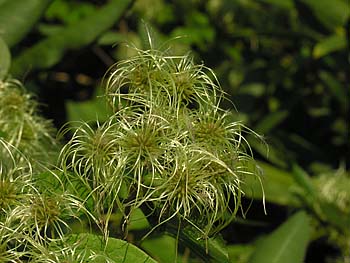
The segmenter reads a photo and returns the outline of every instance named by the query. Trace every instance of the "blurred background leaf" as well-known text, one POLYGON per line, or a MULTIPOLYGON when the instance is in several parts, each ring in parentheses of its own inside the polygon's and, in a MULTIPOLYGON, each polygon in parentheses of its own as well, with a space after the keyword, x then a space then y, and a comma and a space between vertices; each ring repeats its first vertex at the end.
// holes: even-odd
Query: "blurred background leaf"
POLYGON ((7 45, 1 37, 0 38, 0 77, 0 81, 5 77, 10 67, 11 59, 11 55, 7 45))
POLYGON ((313 55, 315 58, 319 58, 324 56, 332 52, 339 50, 345 49, 346 47, 346 38, 345 33, 340 33, 342 34, 335 34, 327 37, 316 44, 313 51, 313 55))
POLYGON ((316 17, 324 24, 328 29, 333 30, 339 27, 343 26, 349 17, 350 13, 350 9, 348 1, 344 0, 336 0, 332 1, 322 0, 299 0, 308 6, 316 17))
POLYGON ((58 31, 57 33, 43 40, 27 50, 14 59, 13 65, 11 71, 13 75, 20 76, 27 70, 31 70, 47 68, 51 67, 60 61, 66 50, 73 49, 77 49, 89 44, 97 38, 102 33, 113 25, 130 3, 130 0, 114 0, 107 4, 85 18, 68 27, 58 31), (42 59, 35 59, 39 57, 42 59))
POLYGON ((281 205, 294 206, 299 206, 300 204, 298 198, 294 194, 293 189, 295 189, 297 185, 293 178, 292 174, 284 170, 275 167, 267 163, 259 162, 258 164, 261 169, 263 173, 261 177, 261 183, 257 178, 253 177, 247 177, 244 185, 243 185, 246 198, 247 197, 262 200, 265 196, 266 201, 277 204, 281 205), (264 188, 262 192, 261 185, 262 184, 264 188))
POLYGON ((35 24, 41 17, 43 13, 52 1, 53 0, 34 0, 18 1, 4 0, 0 2, 0 36, 10 47, 18 43, 32 28, 35 24))
POLYGON ((284 223, 272 233, 258 241, 255 249, 249 261, 251 263, 278 263, 282 262, 287 263, 300 263, 304 262, 307 246, 309 242, 311 233, 310 218, 305 212, 301 211, 292 216, 284 223))
POLYGON ((96 121, 96 120, 102 123, 107 120, 111 113, 111 111, 105 101, 101 96, 102 96, 101 88, 96 90, 98 91, 93 95, 94 99, 81 102, 68 101, 66 105, 68 114, 68 120, 71 122, 78 122, 83 121, 87 122, 96 121))

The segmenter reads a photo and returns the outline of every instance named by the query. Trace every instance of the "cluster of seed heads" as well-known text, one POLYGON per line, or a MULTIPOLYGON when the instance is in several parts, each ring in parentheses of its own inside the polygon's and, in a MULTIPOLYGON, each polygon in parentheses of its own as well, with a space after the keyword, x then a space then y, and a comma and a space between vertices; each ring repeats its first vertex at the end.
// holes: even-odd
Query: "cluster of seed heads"
POLYGON ((225 96, 212 70, 202 65, 197 65, 189 55, 175 56, 152 49, 144 51, 136 49, 138 55, 115 64, 108 72, 105 83, 105 99, 112 113, 104 123, 82 123, 79 127, 63 129, 60 133, 70 132, 71 139, 61 148, 56 166, 43 165, 43 161, 50 161, 58 144, 54 138, 52 125, 38 114, 38 105, 19 82, 12 80, 0 83, 0 262, 60 262, 87 262, 91 255, 86 256, 77 243, 65 245, 66 236, 70 233, 69 222, 84 220, 96 225, 101 229, 104 236, 108 238, 112 213, 121 213, 124 219, 123 226, 127 226, 131 213, 140 208, 149 219, 153 230, 163 224, 172 222, 195 229, 206 238, 218 232, 235 218, 237 212, 241 206, 242 184, 247 176, 255 176, 255 166, 248 144, 241 133, 246 129, 241 123, 233 121, 232 113, 219 107, 225 96))
POLYGON ((52 159, 53 152, 57 151, 56 142, 52 134, 54 134, 54 129, 52 123, 39 115, 38 112, 38 104, 31 94, 28 93, 20 82, 15 80, 1 81, 0 79, 0 136, 19 151, 33 160, 45 160, 52 159))
MULTIPOLYGON (((64 235, 70 232, 68 221, 79 217, 84 211, 83 203, 67 189, 56 170, 44 166, 53 156, 52 152, 57 151, 58 144, 54 137, 54 129, 50 122, 46 120, 38 114, 38 104, 17 80, 0 81, 0 262, 64 262, 65 254, 70 245, 64 246, 64 235)), ((77 253, 70 253, 71 258, 79 258, 77 253)), ((71 260, 70 262, 87 262, 85 261, 71 260)))
MULTIPOLYGON (((344 219, 350 217, 350 195, 349 191, 350 183, 350 173, 345 170, 345 167, 341 167, 336 170, 331 170, 328 172, 323 173, 318 176, 314 178, 315 185, 319 195, 318 196, 319 199, 326 204, 332 206, 335 211, 343 216, 344 219)), ((329 242, 333 243, 338 245, 342 252, 338 260, 339 261, 335 260, 335 262, 346 262, 346 260, 350 255, 350 245, 349 240, 350 230, 347 228, 338 228, 326 227, 325 229, 329 234, 329 242)), ((316 206, 315 210, 317 211, 321 219, 323 220, 327 217, 326 213, 316 206)))
POLYGON ((75 181, 78 177, 81 184, 88 188, 94 203, 93 213, 99 218, 104 218, 104 226, 107 227, 110 214, 117 208, 123 213, 126 220, 134 209, 140 208, 158 217, 156 227, 172 219, 191 225, 200 231, 206 237, 215 233, 228 224, 235 216, 239 208, 242 194, 241 185, 246 176, 255 175, 254 162, 250 155, 249 146, 242 135, 243 124, 232 121, 231 113, 220 108, 220 103, 225 97, 212 70, 202 65, 197 65, 189 55, 181 56, 173 56, 152 49, 147 51, 137 50, 137 56, 119 62, 110 69, 106 77, 105 88, 105 97, 113 113, 105 123, 91 125, 84 123, 75 130, 71 140, 65 145, 60 155, 61 165, 67 173, 74 171, 75 181))

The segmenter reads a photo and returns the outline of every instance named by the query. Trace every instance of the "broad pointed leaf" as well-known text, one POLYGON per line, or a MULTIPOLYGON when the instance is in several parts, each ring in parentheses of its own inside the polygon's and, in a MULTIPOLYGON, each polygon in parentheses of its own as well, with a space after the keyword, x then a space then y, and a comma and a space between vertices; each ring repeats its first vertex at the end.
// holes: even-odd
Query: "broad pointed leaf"
POLYGON ((329 29, 333 30, 344 25, 350 14, 350 5, 346 1, 338 0, 331 0, 333 1, 325 0, 300 0, 310 8, 313 13, 323 25, 329 29))
POLYGON ((118 239, 114 238, 108 238, 107 242, 104 241, 102 237, 92 234, 80 234, 78 235, 72 235, 70 240, 73 244, 79 241, 79 245, 76 250, 78 253, 83 251, 86 258, 92 259, 93 260, 88 262, 103 263, 108 262, 119 263, 157 263, 152 258, 140 249, 134 245, 123 240, 118 239))
POLYGON ((347 41, 345 36, 345 32, 344 34, 335 34, 328 37, 322 40, 316 44, 313 50, 313 57, 316 58, 320 58, 329 54, 336 51, 341 50, 346 48, 347 41))
POLYGON ((281 8, 289 9, 293 9, 294 8, 294 4, 293 0, 263 0, 264 2, 277 6, 281 8))
POLYGON ((268 133, 285 120, 288 116, 288 112, 286 111, 279 111, 268 114, 265 118, 264 118, 256 125, 254 130, 258 133, 260 134, 264 134, 268 133))
POLYGON ((0 1, 0 35, 7 44, 11 47, 17 43, 30 31, 34 24, 35 24, 52 1, 53 0, 30 0, 20 1, 9 0, 5 1, 0 1))
POLYGON ((305 253, 309 242, 311 229, 309 216, 303 211, 302 211, 295 214, 268 236, 259 241, 253 254, 249 261, 251 263, 300 263, 304 262, 305 253))
POLYGON ((0 38, 0 80, 2 80, 6 75, 9 69, 11 60, 11 56, 8 47, 2 38, 0 38))
POLYGON ((246 197, 251 198, 262 200, 265 196, 265 200, 269 202, 281 205, 298 206, 300 205, 298 200, 292 190, 296 188, 297 186, 296 182, 293 179, 293 175, 286 170, 280 169, 267 163, 263 162, 257 162, 263 173, 261 177, 261 182, 257 177, 251 176, 247 176, 242 186, 246 197))
POLYGON ((28 70, 41 69, 50 67, 59 62, 67 50, 81 48, 91 43, 102 33, 112 26, 121 16, 132 1, 130 0, 113 0, 98 10, 97 10, 95 14, 81 20, 75 24, 61 30, 57 34, 47 38, 30 48, 26 50, 15 59, 11 71, 14 76, 19 76, 28 70))

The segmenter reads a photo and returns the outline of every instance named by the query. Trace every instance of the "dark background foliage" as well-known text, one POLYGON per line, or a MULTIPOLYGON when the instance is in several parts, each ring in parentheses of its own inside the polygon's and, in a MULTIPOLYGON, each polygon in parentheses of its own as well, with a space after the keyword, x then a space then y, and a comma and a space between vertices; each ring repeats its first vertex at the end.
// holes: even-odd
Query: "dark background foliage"
MULTIPOLYGON (((130 43, 142 48, 149 48, 145 25, 150 29, 155 47, 162 48, 170 47, 172 53, 183 53, 190 51, 198 63, 202 63, 214 70, 221 84, 238 111, 235 117, 265 138, 269 149, 247 134, 255 156, 265 173, 266 181, 267 215, 264 215, 259 195, 247 194, 246 207, 250 205, 251 198, 255 199, 247 215, 252 223, 243 222, 230 225, 222 234, 227 243, 234 244, 247 244, 254 241, 261 234, 271 232, 296 209, 304 208, 316 215, 326 229, 332 229, 332 216, 323 211, 326 217, 319 216, 308 202, 306 181, 311 180, 314 185, 322 174, 331 179, 340 170, 346 170, 349 166, 349 82, 350 78, 349 55, 350 13, 348 0, 212 0, 208 1, 194 0, 167 1, 163 0, 109 1, 81 1, 56 0, 42 2, 37 13, 30 13, 30 8, 22 11, 23 19, 32 26, 25 32, 13 32, 0 34, 10 48, 12 56, 10 75, 23 81, 29 90, 36 93, 43 106, 42 111, 45 116, 53 120, 58 129, 66 122, 79 119, 90 120, 98 117, 102 119, 106 112, 104 105, 97 98, 105 71, 114 63, 132 54, 124 45, 130 43), (299 193, 290 192, 291 186, 297 186, 299 193)), ((332 239, 328 238, 333 229, 314 236, 308 251, 306 262, 325 262, 326 258, 342 255, 342 243, 348 236, 332 239)), ((2 16, 0 22, 4 21, 17 23, 15 18, 2 16)), ((225 102, 224 107, 235 110, 231 103, 225 102)), ((10 4, 3 8, 11 9, 10 4)))

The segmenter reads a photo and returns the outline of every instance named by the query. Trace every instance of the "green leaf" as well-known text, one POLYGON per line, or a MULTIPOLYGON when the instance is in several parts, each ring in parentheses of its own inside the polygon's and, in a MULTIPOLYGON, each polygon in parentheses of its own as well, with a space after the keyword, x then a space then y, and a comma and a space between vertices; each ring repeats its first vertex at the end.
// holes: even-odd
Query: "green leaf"
POLYGON ((334 34, 325 38, 316 44, 313 50, 313 57, 317 59, 327 55, 330 53, 340 50, 345 49, 346 47, 346 39, 345 34, 334 34))
POLYGON ((225 243, 221 236, 219 234, 214 238, 209 238, 205 239, 201 233, 196 229, 191 226, 187 226, 179 231, 178 230, 178 225, 172 223, 168 223, 166 229, 169 234, 191 250, 199 257, 204 260, 210 262, 217 262, 223 263, 228 262, 228 254, 225 243))
POLYGON ((121 16, 132 1, 130 0, 113 0, 99 9, 92 15, 76 23, 61 30, 55 35, 49 37, 21 53, 14 61, 11 71, 15 76, 19 76, 29 69, 41 69, 50 67, 58 63, 66 51, 70 49, 78 49, 91 43, 100 35, 114 24, 121 16))
POLYGON ((180 257, 179 255, 176 261, 176 239, 173 237, 165 234, 158 237, 154 238, 147 239, 142 242, 141 247, 154 258, 158 261, 163 263, 167 263, 182 262, 180 257))
POLYGON ((260 121, 254 128, 254 129, 257 133, 264 134, 268 133, 269 132, 278 125, 285 120, 288 115, 288 112, 286 111, 277 111, 279 112, 274 112, 269 114, 260 121))
POLYGON ((11 55, 7 45, 1 37, 0 40, 0 80, 2 80, 6 75, 9 69, 11 61, 11 55))
POLYGON ((209 17, 205 14, 197 11, 193 11, 190 15, 186 16, 186 26, 180 26, 174 29, 171 33, 171 37, 182 37, 178 40, 186 44, 193 44, 198 46, 201 50, 206 50, 210 44, 214 41, 215 37, 215 31, 212 26, 210 22, 209 17))
POLYGON ((337 27, 341 27, 345 25, 345 23, 349 16, 350 12, 350 5, 346 1, 338 0, 331 0, 333 1, 325 0, 300 0, 305 4, 311 9, 313 13, 323 25, 332 30, 336 29, 337 27))
POLYGON ((125 42, 125 36, 124 34, 112 31, 109 31, 100 36, 98 40, 98 45, 107 45, 111 46, 116 44, 118 43, 125 42))
POLYGON ((307 246, 309 242, 311 229, 309 216, 303 211, 302 211, 295 214, 268 236, 258 241, 255 251, 249 261, 251 263, 303 263, 307 246))
POLYGON ((268 145, 264 143, 259 139, 258 140, 255 136, 249 135, 248 134, 247 139, 247 140, 252 148, 262 156, 266 157, 266 161, 267 160, 277 166, 282 168, 286 168, 288 166, 287 159, 284 152, 283 152, 279 149, 281 148, 275 147, 272 145, 268 145))
POLYGON ((113 262, 118 263, 153 263, 157 262, 148 255, 137 247, 132 244, 122 240, 114 238, 108 238, 107 242, 103 241, 102 237, 92 234, 79 234, 77 235, 71 235, 69 240, 73 245, 78 239, 80 243, 77 249, 78 253, 84 250, 86 259, 92 255, 96 255, 92 262, 97 263, 113 262))
POLYGON ((292 167, 292 175, 293 175, 295 180, 301 188, 303 188, 305 192, 307 197, 316 197, 317 194, 313 184, 310 177, 299 165, 295 164, 293 164, 292 167))
POLYGON ((35 186, 42 190, 41 191, 41 192, 46 191, 51 191, 59 193, 61 193, 63 190, 59 176, 62 172, 58 170, 54 171, 49 170, 44 172, 36 174, 35 174, 34 178, 35 186))
POLYGON ((266 201, 277 204, 282 205, 297 206, 300 204, 291 190, 297 186, 293 179, 293 175, 286 171, 275 167, 269 164, 262 162, 258 162, 258 164, 261 169, 263 173, 261 177, 261 182, 259 181, 257 177, 251 176, 247 176, 244 181, 242 185, 246 197, 251 198, 258 199, 262 199, 264 193, 266 201), (263 190, 262 192, 261 185, 263 185, 263 190))
POLYGON ((34 0, 18 1, 9 0, 0 2, 0 35, 7 44, 11 47, 17 43, 32 29, 33 25, 37 22, 52 0, 34 0))
POLYGON ((45 14, 45 18, 51 21, 61 21, 65 24, 72 24, 78 21, 83 17, 86 17, 92 15, 96 7, 94 4, 88 1, 72 1, 60 0, 56 0, 50 6, 45 14))
POLYGON ((229 258, 229 257, 225 242, 224 241, 221 236, 217 235, 217 236, 208 239, 208 249, 209 253, 213 258, 212 262, 222 262, 220 263, 228 262, 229 258))
POLYGON ((0 131, 0 140, 2 138, 6 138, 7 134, 1 130, 0 131))
POLYGON ((203 257, 210 260, 210 262, 218 262, 223 263, 228 262, 228 253, 225 246, 223 241, 219 235, 214 238, 209 238, 205 240, 199 235, 197 231, 191 231, 194 229, 187 228, 180 233, 180 240, 186 243, 191 249, 195 251, 203 257))
POLYGON ((266 86, 262 83, 253 83, 255 82, 244 85, 241 86, 238 92, 240 94, 245 94, 250 95, 255 97, 259 97, 263 95, 266 89, 266 86))
POLYGON ((84 204, 87 209, 92 209, 93 205, 92 202, 93 202, 92 198, 90 194, 92 190, 82 184, 81 181, 76 179, 77 177, 73 174, 63 174, 63 172, 59 170, 50 170, 40 173, 36 173, 33 177, 33 182, 36 188, 40 190, 40 192, 49 192, 53 193, 60 194, 65 191, 66 192, 76 196, 82 200, 85 200, 84 204), (68 181, 67 176, 71 177, 68 181), (75 180, 70 179, 74 178, 75 180))
POLYGON ((322 220, 326 221, 326 222, 331 224, 337 228, 341 231, 347 231, 350 227, 350 219, 349 214, 342 212, 334 203, 330 203, 325 201, 323 201, 319 203, 319 211, 321 215, 322 220))
MULTIPOLYGON (((182 256, 179 250, 177 255, 176 252, 178 243, 176 239, 173 234, 170 235, 166 233, 159 236, 152 238, 147 239, 142 242, 141 246, 145 251, 151 255, 158 261, 163 263, 186 262, 218 262, 223 263, 228 262, 228 252, 226 251, 226 247, 221 240, 215 239, 208 239, 209 255, 206 254, 205 250, 199 249, 198 246, 202 245, 203 241, 202 239, 197 239, 190 241, 195 243, 192 245, 188 246, 191 250, 190 256, 193 257, 195 253, 200 255, 199 256, 203 259, 199 261, 198 257, 192 261, 188 256, 182 256)), ((189 245, 188 240, 184 241, 180 236, 179 238, 182 245, 189 245)))
POLYGON ((339 81, 334 75, 336 75, 326 71, 320 71, 319 74, 320 79, 324 82, 331 93, 338 101, 345 111, 346 111, 349 105, 348 104, 348 99, 347 90, 339 81))
POLYGON ((253 246, 249 244, 247 245, 238 244, 236 245, 231 245, 227 247, 228 252, 229 254, 229 258, 230 262, 239 263, 246 263, 254 250, 254 248, 253 246))
POLYGON ((101 98, 99 96, 101 89, 98 89, 98 93, 93 99, 82 102, 67 101, 66 105, 68 113, 68 121, 72 122, 79 121, 84 121, 88 122, 97 120, 101 122, 105 121, 111 114, 111 112, 107 106, 105 101, 101 98))
POLYGON ((43 23, 42 23, 37 26, 37 29, 40 33, 41 34, 47 37, 50 36, 56 35, 62 31, 65 27, 66 26, 60 25, 54 25, 43 23))
POLYGON ((141 209, 137 208, 132 211, 130 216, 128 228, 129 231, 136 230, 142 230, 150 227, 150 225, 148 221, 146 216, 144 214, 141 209))
POLYGON ((307 140, 301 136, 295 133, 290 132, 287 136, 289 140, 299 148, 309 152, 313 154, 319 155, 322 154, 322 148, 318 145, 316 145, 307 140))
POLYGON ((270 4, 275 5, 282 8, 289 9, 293 9, 294 7, 294 1, 292 0, 264 0, 262 1, 270 4))

